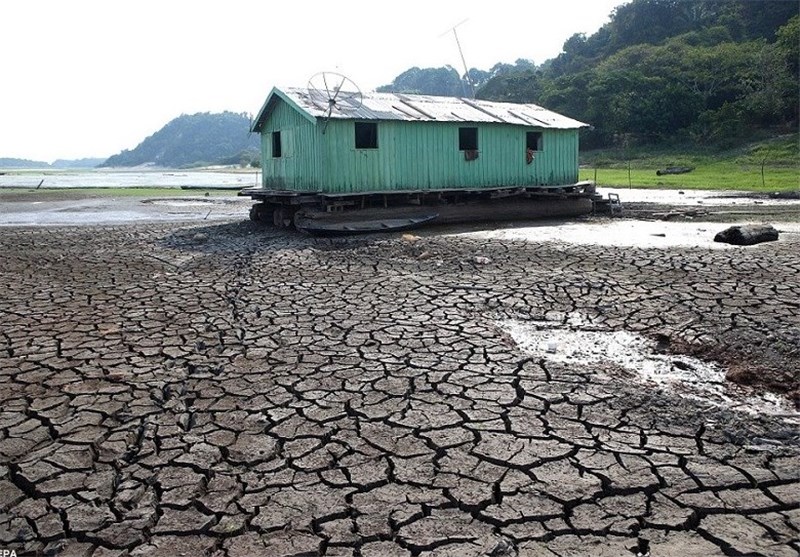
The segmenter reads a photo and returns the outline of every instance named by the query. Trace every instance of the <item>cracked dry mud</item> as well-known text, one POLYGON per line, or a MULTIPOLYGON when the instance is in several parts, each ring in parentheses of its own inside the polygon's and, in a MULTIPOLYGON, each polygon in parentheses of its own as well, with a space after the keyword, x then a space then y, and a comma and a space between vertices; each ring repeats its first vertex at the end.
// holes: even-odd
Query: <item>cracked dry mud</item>
POLYGON ((0 547, 25 554, 114 556, 199 555, 230 557, 259 555, 392 556, 635 555, 639 539, 649 540, 653 556, 797 555, 800 502, 797 426, 787 416, 757 416, 710 405, 640 380, 614 365, 551 362, 524 353, 497 324, 504 319, 547 321, 566 326, 576 314, 587 329, 641 332, 673 350, 716 358, 763 390, 797 391, 800 322, 800 240, 792 239, 751 249, 713 250, 692 249, 650 250, 491 241, 433 235, 413 241, 398 236, 330 241, 265 231, 242 222, 210 227, 143 225, 114 227, 3 229, 0 241, 3 293, 0 303, 0 547))

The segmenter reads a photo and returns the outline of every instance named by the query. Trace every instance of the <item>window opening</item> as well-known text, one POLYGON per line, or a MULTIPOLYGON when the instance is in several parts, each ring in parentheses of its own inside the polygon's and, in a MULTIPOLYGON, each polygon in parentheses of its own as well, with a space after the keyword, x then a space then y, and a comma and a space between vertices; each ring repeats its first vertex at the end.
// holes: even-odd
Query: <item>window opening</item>
POLYGON ((272 134, 272 154, 273 158, 279 158, 282 156, 281 133, 280 131, 273 131, 272 134))
POLYGON ((542 151, 542 132, 526 132, 526 148, 535 151, 542 151))
POLYGON ((478 127, 461 127, 459 130, 459 150, 464 151, 478 151, 478 127))
POLYGON ((355 149, 378 149, 378 138, 377 123, 367 122, 355 122, 355 149))

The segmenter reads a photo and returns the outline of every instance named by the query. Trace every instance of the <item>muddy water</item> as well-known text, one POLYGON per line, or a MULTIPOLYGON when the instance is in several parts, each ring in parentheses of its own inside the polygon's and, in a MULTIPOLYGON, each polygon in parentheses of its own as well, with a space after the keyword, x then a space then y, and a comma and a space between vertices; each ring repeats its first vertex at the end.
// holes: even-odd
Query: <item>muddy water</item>
POLYGON ((126 198, 102 198, 60 201, 43 201, 0 203, 0 226, 36 226, 114 224, 163 221, 203 221, 234 218, 246 219, 252 201, 242 198, 216 196, 212 198, 203 197, 148 199, 126 198))
MULTIPOLYGON (((778 416, 788 422, 800 424, 800 415, 785 400, 770 393, 756 394, 745 388, 725 381, 725 369, 716 364, 702 361, 691 356, 657 353, 655 342, 643 336, 624 331, 603 331, 556 327, 550 322, 526 322, 507 320, 498 323, 499 327, 508 334, 524 352, 548 362, 566 363, 599 369, 608 368, 622 368, 643 384, 666 390, 720 407, 755 414, 768 414, 778 416)), ((577 325, 583 321, 577 316, 571 320, 577 325)))
POLYGON ((182 186, 205 187, 249 187, 259 184, 260 173, 252 172, 144 170, 119 170, 97 169, 91 170, 58 171, 54 170, 4 170, 0 177, 0 188, 35 188, 41 183, 42 187, 51 188, 132 188, 138 187, 177 188, 182 186))

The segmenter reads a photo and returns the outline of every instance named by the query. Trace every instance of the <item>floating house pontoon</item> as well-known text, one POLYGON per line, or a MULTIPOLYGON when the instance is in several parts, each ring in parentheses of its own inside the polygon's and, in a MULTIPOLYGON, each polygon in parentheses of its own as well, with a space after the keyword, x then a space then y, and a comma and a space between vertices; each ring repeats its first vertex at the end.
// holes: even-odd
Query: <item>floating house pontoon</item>
POLYGON ((262 186, 241 191, 256 202, 251 211, 251 219, 318 232, 353 232, 408 227, 428 222, 448 222, 578 215, 592 210, 593 184, 578 182, 578 136, 582 123, 536 105, 406 94, 349 92, 341 87, 319 93, 310 88, 273 88, 253 123, 252 131, 261 134, 262 186))

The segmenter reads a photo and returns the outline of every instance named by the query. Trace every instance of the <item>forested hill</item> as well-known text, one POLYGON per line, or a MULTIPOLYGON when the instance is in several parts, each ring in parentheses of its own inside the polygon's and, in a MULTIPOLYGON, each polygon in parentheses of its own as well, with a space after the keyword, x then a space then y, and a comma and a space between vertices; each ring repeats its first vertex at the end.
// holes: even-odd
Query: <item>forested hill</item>
POLYGON ((38 161, 18 158, 0 157, 0 168, 22 169, 45 168, 50 167, 49 163, 42 161, 38 161))
POLYGON ((182 115, 166 124, 163 128, 147 138, 132 150, 126 150, 107 159, 101 166, 110 167, 124 167, 144 165, 151 165, 175 168, 221 164, 246 164, 259 159, 259 136, 249 133, 250 122, 247 115, 228 112, 221 113, 200 113, 192 115, 182 115))
MULTIPOLYGON (((472 96, 471 91, 473 87, 479 88, 503 65, 499 64, 488 71, 479 70, 474 68, 469 70, 470 83, 465 77, 460 75, 456 69, 451 66, 447 66, 439 68, 425 68, 413 67, 397 76, 392 83, 376 88, 377 92, 390 92, 444 96, 467 97, 472 96)), ((527 64, 531 68, 535 67, 531 62, 524 60, 518 60, 518 64, 523 65, 527 64)))
MULTIPOLYGON (((586 134, 583 145, 598 147, 653 143, 667 141, 723 144, 732 143, 764 130, 797 131, 798 119, 798 65, 800 61, 800 4, 795 0, 634 0, 613 10, 609 22, 591 36, 576 33, 565 42, 561 55, 538 66, 523 58, 514 64, 498 64, 487 71, 469 70, 479 98, 516 102, 532 102, 593 125, 586 134)), ((466 80, 452 68, 410 69, 381 90, 439 94, 444 83, 450 94, 464 95, 466 80)))
POLYGON ((64 159, 58 159, 51 164, 46 162, 27 159, 13 158, 0 158, 0 168, 23 169, 84 169, 96 167, 106 159, 98 158, 64 159))

